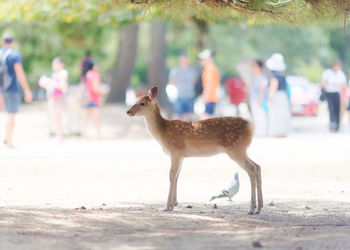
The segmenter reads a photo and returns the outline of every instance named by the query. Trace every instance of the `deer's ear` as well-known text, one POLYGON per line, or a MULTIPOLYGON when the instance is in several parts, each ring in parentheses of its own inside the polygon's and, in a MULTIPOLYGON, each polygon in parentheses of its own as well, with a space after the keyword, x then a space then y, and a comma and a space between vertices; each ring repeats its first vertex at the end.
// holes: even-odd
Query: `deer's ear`
POLYGON ((148 91, 148 95, 152 102, 155 102, 156 101, 157 93, 157 87, 154 87, 148 91))

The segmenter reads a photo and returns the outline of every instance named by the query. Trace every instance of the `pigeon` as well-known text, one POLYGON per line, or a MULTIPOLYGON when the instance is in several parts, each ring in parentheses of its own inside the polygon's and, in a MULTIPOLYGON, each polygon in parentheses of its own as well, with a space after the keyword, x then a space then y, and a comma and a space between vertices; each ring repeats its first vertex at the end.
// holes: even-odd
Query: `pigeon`
POLYGON ((210 200, 211 201, 218 198, 228 197, 230 202, 232 198, 232 197, 238 193, 240 184, 239 183, 239 179, 238 174, 236 171, 234 178, 234 179, 229 185, 227 188, 222 190, 220 194, 216 196, 212 196, 210 200))

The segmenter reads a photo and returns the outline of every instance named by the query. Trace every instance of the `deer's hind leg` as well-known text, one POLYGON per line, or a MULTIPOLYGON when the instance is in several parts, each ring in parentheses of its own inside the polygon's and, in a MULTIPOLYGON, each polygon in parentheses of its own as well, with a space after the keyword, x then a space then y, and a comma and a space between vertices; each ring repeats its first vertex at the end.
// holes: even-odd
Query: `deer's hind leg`
POLYGON ((256 212, 258 214, 259 214, 263 206, 263 200, 262 187, 261 172, 261 168, 258 164, 253 161, 247 156, 246 155, 247 160, 252 164, 255 166, 255 173, 257 182, 257 186, 258 204, 258 208, 256 212))
POLYGON ((227 151, 228 156, 233 160, 241 167, 246 171, 250 179, 251 189, 251 201, 250 208, 248 214, 253 214, 256 207, 256 192, 257 180, 255 172, 256 172, 255 167, 247 158, 245 153, 239 153, 232 151, 227 151))

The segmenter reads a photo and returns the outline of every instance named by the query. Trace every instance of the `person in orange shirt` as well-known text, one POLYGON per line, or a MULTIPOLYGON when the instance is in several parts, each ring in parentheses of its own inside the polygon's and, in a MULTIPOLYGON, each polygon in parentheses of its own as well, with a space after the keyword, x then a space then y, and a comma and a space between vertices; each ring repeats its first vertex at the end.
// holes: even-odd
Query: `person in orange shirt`
POLYGON ((213 57, 213 52, 209 50, 203 50, 198 56, 203 66, 202 79, 203 93, 203 97, 205 104, 205 114, 208 116, 212 116, 215 112, 215 106, 219 99, 218 95, 218 91, 220 86, 220 73, 217 67, 214 62, 213 57))

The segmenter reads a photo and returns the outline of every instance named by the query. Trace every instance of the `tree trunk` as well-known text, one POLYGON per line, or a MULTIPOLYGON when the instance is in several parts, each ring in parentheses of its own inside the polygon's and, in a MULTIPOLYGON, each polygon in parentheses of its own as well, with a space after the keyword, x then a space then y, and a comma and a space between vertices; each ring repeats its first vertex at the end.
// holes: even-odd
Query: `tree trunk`
POLYGON ((151 37, 150 42, 150 52, 148 62, 148 83, 149 87, 158 86, 158 100, 162 108, 166 110, 168 114, 171 110, 171 106, 167 98, 165 90, 167 84, 167 80, 166 55, 166 40, 165 42, 166 29, 165 25, 160 21, 156 20, 151 23, 150 32, 151 37))
POLYGON ((192 19, 193 29, 195 36, 195 47, 196 47, 198 51, 202 51, 204 49, 209 49, 213 47, 212 41, 209 35, 209 26, 207 21, 199 19, 195 17, 193 18, 192 19))
POLYGON ((107 102, 125 102, 125 94, 126 90, 130 83, 130 79, 132 74, 134 70, 135 61, 137 52, 138 38, 138 24, 131 24, 126 26, 122 26, 120 29, 120 37, 118 57, 117 65, 115 69, 112 74, 111 89, 110 93, 108 97, 107 102))

